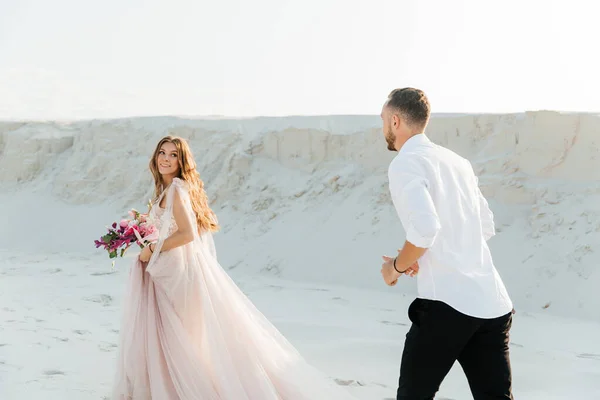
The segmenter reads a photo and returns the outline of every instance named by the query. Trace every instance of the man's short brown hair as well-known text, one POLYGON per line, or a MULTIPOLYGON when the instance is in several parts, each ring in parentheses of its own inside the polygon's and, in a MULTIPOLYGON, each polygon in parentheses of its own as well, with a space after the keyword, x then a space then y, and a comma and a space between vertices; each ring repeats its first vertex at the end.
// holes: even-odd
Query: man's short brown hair
POLYGON ((395 112, 399 113, 408 125, 420 129, 424 129, 429 121, 430 113, 430 104, 428 98, 422 90, 414 88, 408 87, 407 88, 395 89, 389 93, 386 105, 395 112))

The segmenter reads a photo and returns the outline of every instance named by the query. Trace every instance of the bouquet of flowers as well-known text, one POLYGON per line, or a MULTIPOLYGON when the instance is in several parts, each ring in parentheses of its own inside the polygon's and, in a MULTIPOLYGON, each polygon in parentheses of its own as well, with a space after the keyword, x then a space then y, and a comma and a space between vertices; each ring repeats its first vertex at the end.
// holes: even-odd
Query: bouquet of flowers
POLYGON ((148 214, 143 214, 132 208, 129 212, 130 219, 122 219, 118 225, 115 221, 110 227, 107 227, 108 233, 104 235, 98 240, 94 241, 96 249, 102 247, 108 252, 110 260, 118 256, 122 257, 130 246, 136 243, 142 248, 158 240, 158 230, 148 219, 148 214))

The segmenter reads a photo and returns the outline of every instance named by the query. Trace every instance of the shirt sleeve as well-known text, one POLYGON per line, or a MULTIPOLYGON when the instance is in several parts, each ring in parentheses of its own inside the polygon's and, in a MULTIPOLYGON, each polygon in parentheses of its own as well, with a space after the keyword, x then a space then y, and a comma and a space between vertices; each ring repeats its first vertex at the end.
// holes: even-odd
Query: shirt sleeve
POLYGON ((494 215, 489 206, 487 201, 480 190, 477 177, 475 177, 476 186, 476 190, 479 201, 479 205, 481 222, 482 233, 486 241, 495 235, 495 230, 494 215))
POLYGON ((389 184, 392 201, 406 233, 406 240, 416 246, 422 248, 428 248, 432 246, 436 238, 441 227, 438 215, 429 191, 429 182, 422 172, 420 172, 414 163, 407 159, 400 169, 397 164, 390 167, 389 174, 389 184))

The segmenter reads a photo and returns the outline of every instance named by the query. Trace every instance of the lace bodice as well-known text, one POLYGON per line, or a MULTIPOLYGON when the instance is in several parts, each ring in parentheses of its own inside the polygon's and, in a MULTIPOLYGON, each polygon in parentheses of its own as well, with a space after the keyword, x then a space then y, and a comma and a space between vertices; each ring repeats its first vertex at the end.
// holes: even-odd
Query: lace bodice
MULTIPOLYGON (((161 208, 160 204, 164 197, 168 195, 169 188, 166 188, 157 199, 153 204, 149 214, 149 222, 153 224, 159 231, 163 228, 163 224, 167 222, 162 220, 165 212, 168 207, 168 203, 166 208, 161 208)), ((169 186, 173 189, 178 189, 186 191, 187 185, 184 181, 179 178, 174 178, 171 186, 169 186)), ((160 238, 165 239, 173 234, 178 228, 174 217, 171 211, 171 220, 169 223, 169 227, 168 232, 165 237, 160 238)))
MULTIPOLYGON (((160 207, 158 204, 154 204, 150 211, 149 218, 150 222, 160 231, 163 223, 162 219, 165 209, 160 207)), ((171 236, 177 229, 177 225, 175 221, 173 214, 171 217, 171 221, 167 236, 171 236)))

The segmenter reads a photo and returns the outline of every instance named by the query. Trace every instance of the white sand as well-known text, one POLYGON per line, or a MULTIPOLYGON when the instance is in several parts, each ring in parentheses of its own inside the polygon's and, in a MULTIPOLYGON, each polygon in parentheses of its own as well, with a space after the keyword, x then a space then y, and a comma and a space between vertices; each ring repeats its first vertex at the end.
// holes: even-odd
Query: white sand
MULTIPOLYGON (((190 139, 209 193, 224 229, 215 237, 221 263, 256 304, 312 362, 334 378, 344 382, 361 399, 394 399, 404 335, 409 327, 406 309, 416 293, 414 280, 407 278, 393 289, 384 285, 379 274, 381 254, 393 254, 405 237, 387 192, 386 169, 393 154, 385 150, 378 117, 302 117, 217 120, 148 118, 68 123, 0 123, 0 399, 88 400, 108 397, 112 377, 121 301, 130 258, 119 259, 114 272, 106 255, 92 246, 104 226, 124 215, 131 206, 142 210, 152 191, 147 161, 158 139, 169 130, 190 139)), ((432 139, 471 159, 496 217, 498 233, 490 242, 497 266, 517 307, 511 343, 516 399, 588 399, 600 397, 600 279, 598 250, 600 242, 600 116, 537 112, 511 115, 435 115, 428 131, 432 139)), ((441 387, 438 399, 470 399, 467 383, 457 364, 441 387)))

